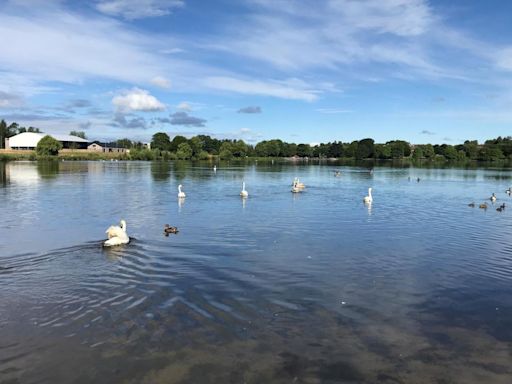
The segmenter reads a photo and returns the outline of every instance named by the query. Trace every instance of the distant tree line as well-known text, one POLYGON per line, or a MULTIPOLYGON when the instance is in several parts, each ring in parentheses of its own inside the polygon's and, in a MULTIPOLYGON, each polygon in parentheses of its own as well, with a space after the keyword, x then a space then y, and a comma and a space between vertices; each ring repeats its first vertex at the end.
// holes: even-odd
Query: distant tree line
POLYGON ((173 153, 178 159, 199 159, 206 158, 211 155, 217 155, 222 159, 250 157, 275 157, 332 158, 375 159, 401 159, 406 158, 434 160, 455 160, 460 161, 467 160, 494 161, 506 159, 512 159, 512 137, 499 137, 480 144, 476 141, 466 141, 461 145, 437 144, 414 145, 402 140, 395 140, 380 144, 369 138, 345 143, 340 141, 319 144, 314 146, 307 144, 288 143, 278 139, 261 141, 254 146, 246 143, 242 140, 221 140, 205 135, 199 135, 188 139, 182 136, 176 136, 171 140, 167 134, 162 132, 154 134, 151 144, 151 149, 154 150, 173 153))
MULTIPOLYGON (((212 156, 217 156, 224 160, 235 158, 256 157, 285 157, 318 158, 384 159, 397 159, 410 158, 414 159, 462 161, 467 160, 487 161, 512 160, 512 136, 486 140, 482 145, 475 140, 468 140, 459 145, 439 144, 412 145, 407 141, 395 140, 384 143, 376 143, 370 138, 348 142, 335 141, 316 145, 288 143, 278 139, 260 141, 255 145, 248 144, 241 140, 219 139, 204 135, 198 135, 188 139, 183 136, 178 135, 171 140, 167 133, 159 132, 153 135, 151 143, 151 149, 147 149, 143 143, 125 138, 106 143, 102 142, 102 146, 130 149, 130 157, 134 159, 206 159, 212 156)), ((7 125, 6 121, 0 120, 0 148, 4 148, 4 139, 23 132, 41 132, 38 128, 30 127, 26 128, 14 123, 7 125)), ((71 131, 70 134, 87 139, 84 131, 71 131)))

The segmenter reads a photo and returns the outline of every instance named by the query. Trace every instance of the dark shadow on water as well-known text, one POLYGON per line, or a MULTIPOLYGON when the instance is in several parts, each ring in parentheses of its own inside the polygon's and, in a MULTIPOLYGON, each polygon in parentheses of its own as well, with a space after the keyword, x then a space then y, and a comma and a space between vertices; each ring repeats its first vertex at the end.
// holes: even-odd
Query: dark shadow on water
POLYGON ((153 180, 158 181, 167 181, 170 179, 171 175, 171 162, 167 161, 154 161, 152 162, 151 163, 151 174, 153 178, 153 180))
POLYGON ((37 161, 37 169, 38 173, 42 179, 50 180, 53 179, 57 178, 59 173, 60 162, 57 160, 40 160, 42 161, 37 161))

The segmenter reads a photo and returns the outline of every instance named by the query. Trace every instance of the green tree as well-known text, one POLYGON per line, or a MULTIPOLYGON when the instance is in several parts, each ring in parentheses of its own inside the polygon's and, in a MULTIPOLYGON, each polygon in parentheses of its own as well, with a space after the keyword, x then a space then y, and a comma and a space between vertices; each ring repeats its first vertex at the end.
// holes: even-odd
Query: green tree
POLYGON ((203 150, 203 141, 198 137, 196 136, 187 141, 192 150, 192 156, 197 157, 199 157, 199 155, 203 150))
POLYGON ((5 140, 7 137, 7 125, 5 121, 5 120, 2 119, 0 122, 0 148, 2 148, 3 149, 5 145, 5 140))
POLYGON ((8 126, 5 120, 1 120, 0 123, 0 148, 4 148, 5 146, 5 139, 13 136, 17 134, 18 133, 17 131, 19 126, 17 123, 13 123, 8 126))
POLYGON ((222 150, 222 145, 220 151, 219 155, 220 159, 225 160, 230 160, 233 156, 232 152, 226 147, 225 146, 222 150))
POLYGON ((296 155, 297 153, 297 145, 294 143, 283 143, 282 148, 282 156, 287 157, 291 157, 296 155))
POLYGON ((131 140, 127 138, 123 138, 116 141, 116 145, 118 148, 122 148, 129 149, 135 147, 135 145, 131 140))
POLYGON ((166 151, 170 149, 170 144, 171 144, 169 136, 165 133, 159 132, 153 135, 151 143, 151 148, 163 151, 166 151))
POLYGON ((248 152, 248 147, 246 143, 242 140, 235 140, 231 145, 231 151, 234 157, 246 157, 248 152))
POLYGON ((498 148, 489 148, 488 146, 484 146, 484 147, 480 149, 478 159, 482 161, 495 161, 500 160, 504 158, 503 152, 498 148))
POLYGON ((463 150, 465 151, 466 157, 473 160, 478 158, 478 153, 479 149, 478 145, 478 141, 475 140, 473 141, 466 140, 463 145, 463 150))
POLYGON ((412 154, 413 159, 420 159, 424 158, 423 147, 424 146, 417 145, 414 149, 413 153, 412 154))
POLYGON ((358 144, 355 157, 358 159, 364 159, 372 157, 374 154, 374 140, 370 138, 365 138, 367 139, 359 140, 358 144))
POLYGON ((310 145, 306 144, 298 144, 297 147, 297 155, 300 157, 310 157, 312 154, 312 150, 310 145))
POLYGON ((337 142, 335 140, 335 142, 327 144, 329 148, 328 149, 327 156, 332 158, 336 158, 343 157, 344 151, 343 144, 341 141, 337 142))
POLYGON ((345 153, 346 157, 356 157, 356 156, 358 149, 358 141, 353 141, 352 143, 348 144, 346 144, 345 149, 345 153))
POLYGON ((43 156, 54 156, 58 155, 59 150, 62 149, 62 143, 59 141, 48 135, 45 135, 38 143, 36 149, 36 154, 43 156))
POLYGON ((433 144, 427 144, 423 146, 423 154, 425 158, 430 159, 434 158, 435 154, 434 147, 431 145, 433 144))
POLYGON ((395 159, 401 159, 401 158, 410 156, 411 152, 410 144, 408 142, 400 140, 395 140, 385 143, 388 145, 390 145, 391 149, 391 157, 395 159))
POLYGON ((391 146, 386 144, 375 144, 374 147, 374 157, 377 159, 390 159, 391 157, 391 146))
POLYGON ((462 161, 466 160, 466 154, 464 150, 459 150, 457 151, 456 160, 458 161, 462 161))
POLYGON ((179 145, 183 143, 187 143, 188 141, 184 136, 178 135, 173 138, 173 139, 170 143, 168 151, 169 150, 173 152, 177 152, 179 145))
POLYGON ((75 136, 79 137, 83 139, 87 139, 86 135, 84 131, 74 131, 74 130, 70 132, 69 135, 74 136, 75 136))
POLYGON ((23 128, 25 127, 20 127, 18 123, 14 122, 7 127, 8 131, 11 136, 16 134, 19 133, 25 132, 27 130, 23 128), (23 131, 21 130, 24 129, 23 131))
POLYGON ((193 156, 193 151, 190 145, 189 144, 184 142, 184 143, 179 144, 179 145, 176 152, 177 158, 183 160, 189 159, 193 156))
POLYGON ((442 154, 444 155, 446 159, 451 160, 455 160, 457 157, 457 150, 451 145, 442 144, 442 148, 444 145, 444 149, 442 154))

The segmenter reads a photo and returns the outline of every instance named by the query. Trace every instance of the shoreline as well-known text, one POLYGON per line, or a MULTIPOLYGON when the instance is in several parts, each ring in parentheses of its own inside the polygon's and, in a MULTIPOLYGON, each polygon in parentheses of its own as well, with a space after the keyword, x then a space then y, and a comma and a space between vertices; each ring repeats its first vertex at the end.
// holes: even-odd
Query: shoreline
POLYGON ((492 166, 498 166, 502 168, 512 169, 512 160, 508 159, 489 161, 472 160, 468 159, 461 161, 450 160, 437 158, 433 159, 414 159, 411 157, 406 157, 398 159, 379 159, 369 158, 365 159, 345 158, 325 158, 311 157, 307 158, 293 157, 256 157, 234 158, 227 160, 222 159, 217 155, 211 155, 205 159, 178 159, 171 153, 167 153, 161 154, 150 151, 121 153, 105 153, 73 151, 60 152, 58 156, 38 156, 33 150, 0 150, 0 162, 21 161, 31 161, 35 162, 44 161, 121 161, 129 162, 144 161, 152 162, 183 161, 218 163, 267 162, 281 162, 300 163, 304 164, 311 163, 339 163, 339 165, 363 165, 367 166, 394 165, 431 166, 479 167, 492 166))

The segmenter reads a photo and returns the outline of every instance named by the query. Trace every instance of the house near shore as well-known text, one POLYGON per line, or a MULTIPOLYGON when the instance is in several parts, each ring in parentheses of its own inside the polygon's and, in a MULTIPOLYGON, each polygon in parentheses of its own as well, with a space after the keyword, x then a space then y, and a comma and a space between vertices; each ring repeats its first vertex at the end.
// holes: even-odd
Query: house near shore
POLYGON ((92 152, 111 153, 128 153, 129 151, 128 149, 116 147, 112 147, 107 144, 103 144, 98 141, 95 141, 91 143, 91 144, 87 146, 87 150, 92 152))
POLYGON ((77 136, 57 134, 53 134, 29 132, 24 132, 5 139, 5 149, 18 150, 35 150, 40 140, 47 135, 48 135, 62 143, 63 149, 87 149, 89 142, 87 140, 77 136))

